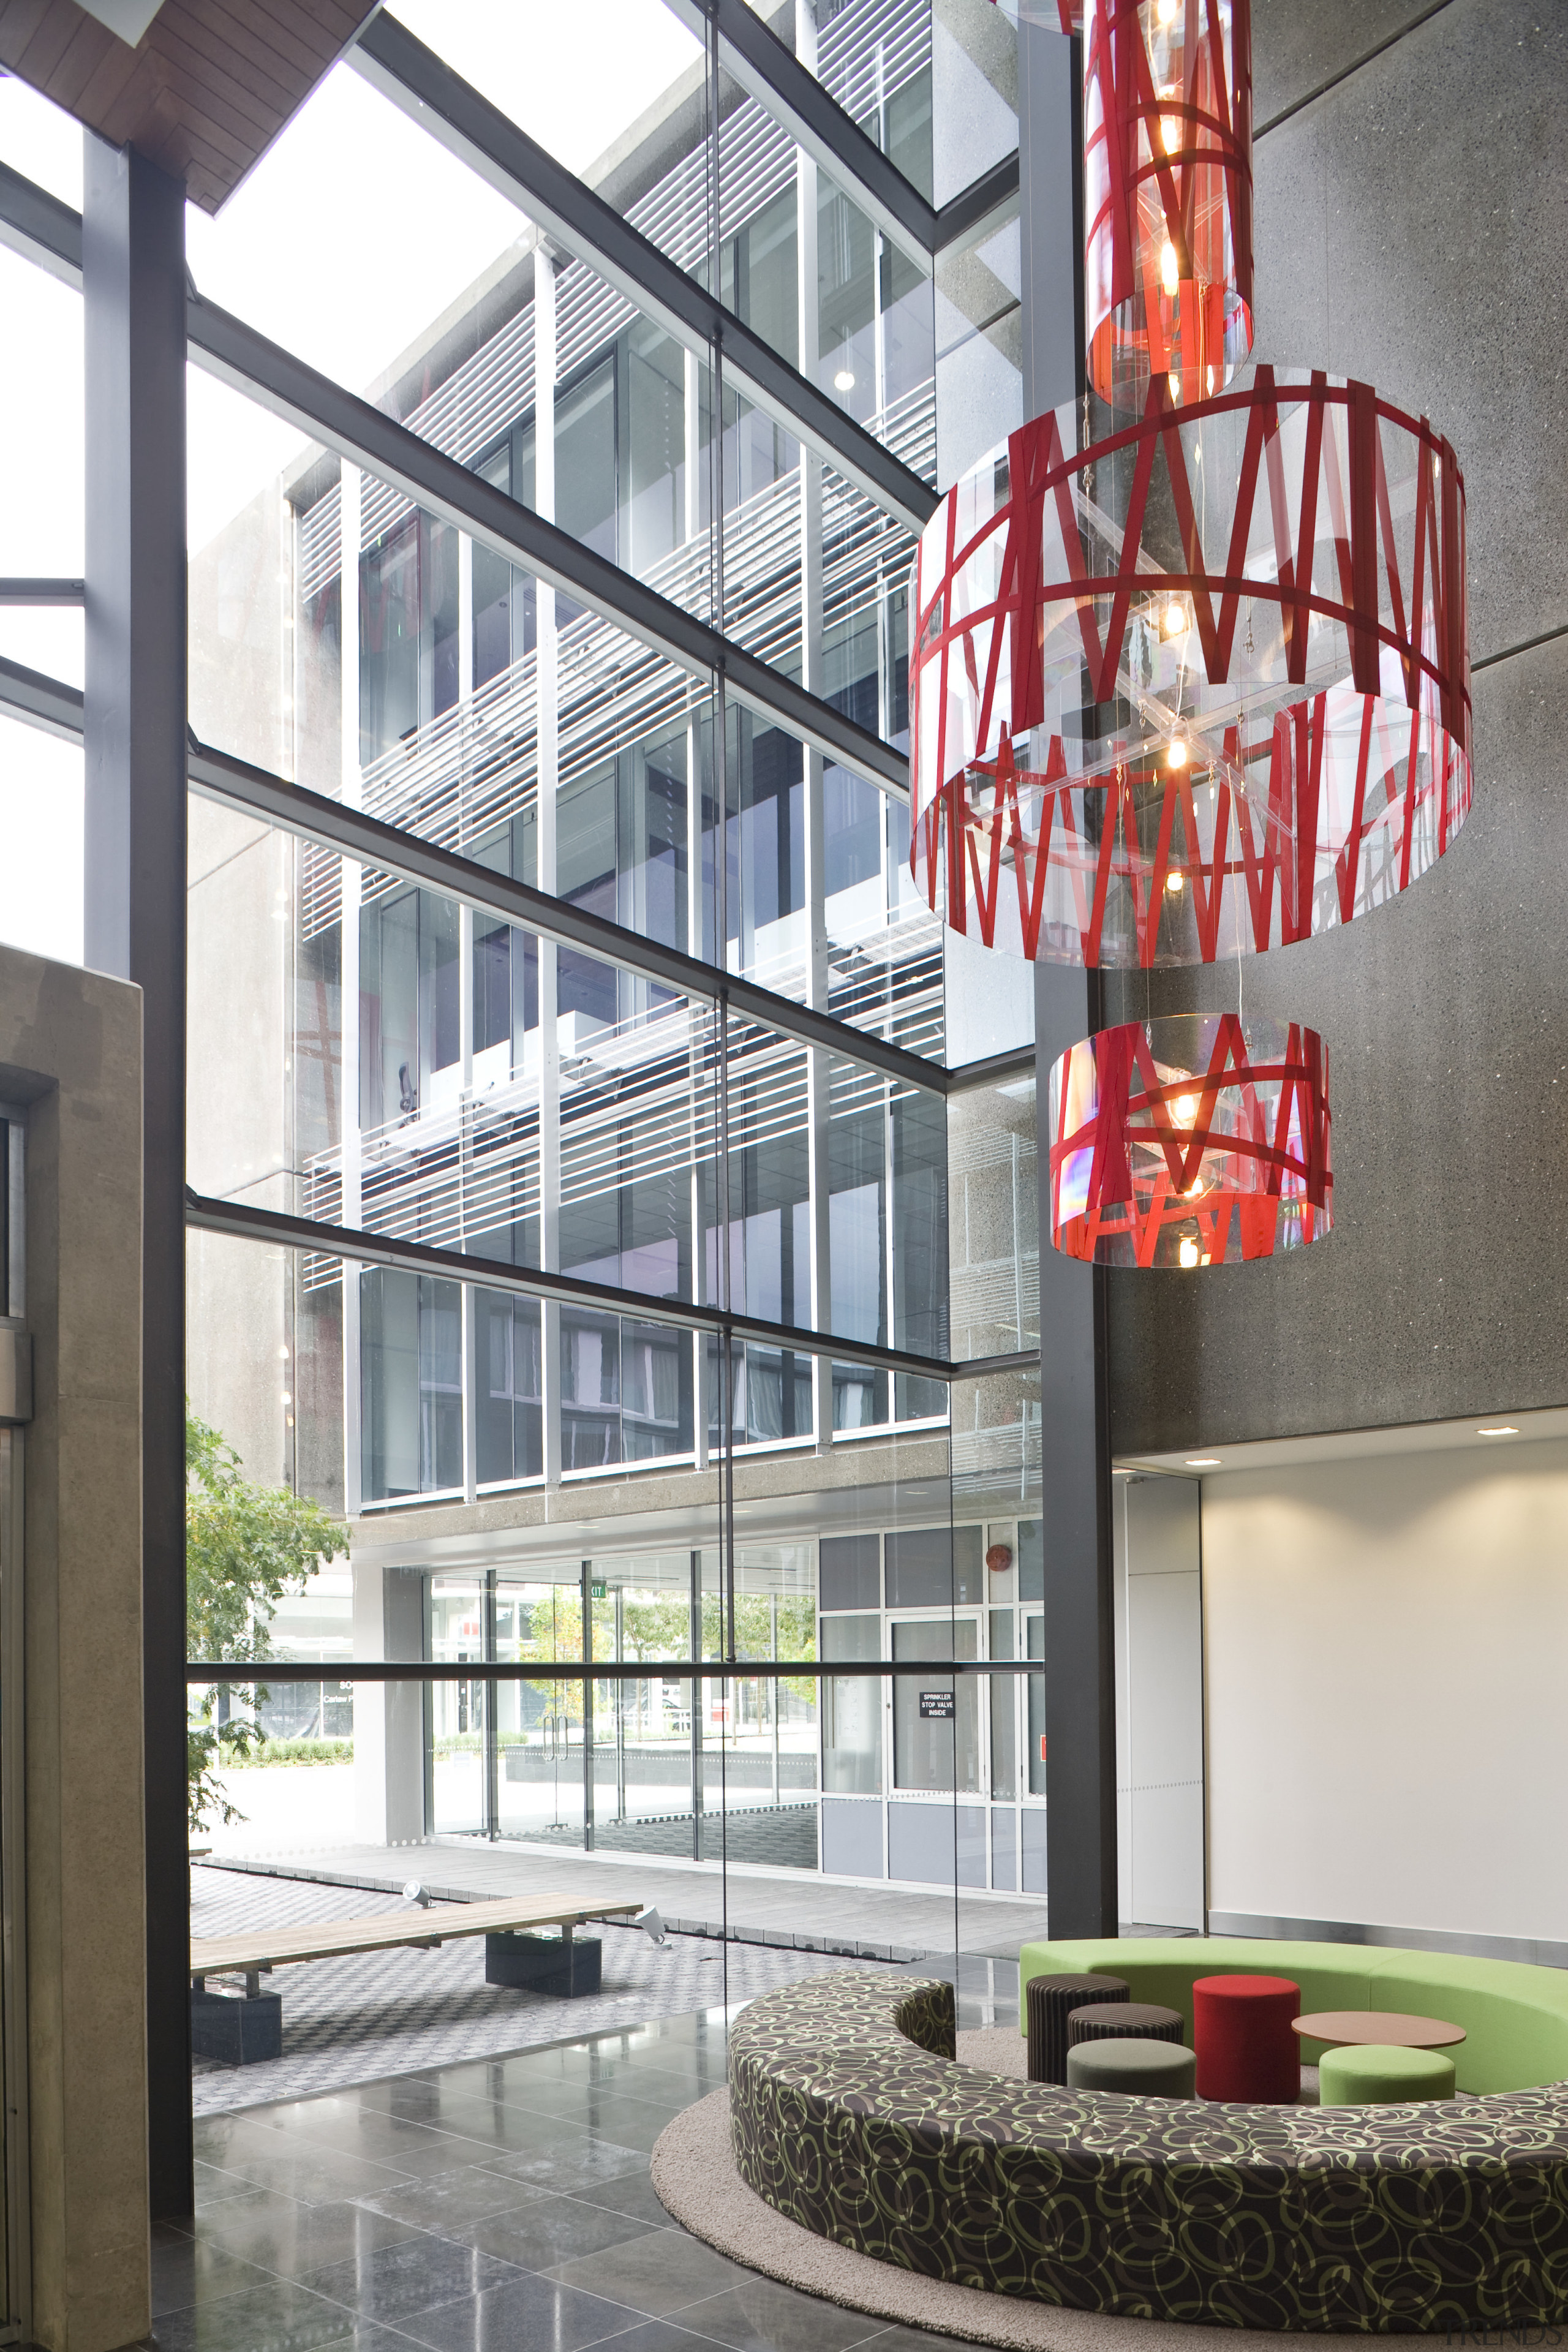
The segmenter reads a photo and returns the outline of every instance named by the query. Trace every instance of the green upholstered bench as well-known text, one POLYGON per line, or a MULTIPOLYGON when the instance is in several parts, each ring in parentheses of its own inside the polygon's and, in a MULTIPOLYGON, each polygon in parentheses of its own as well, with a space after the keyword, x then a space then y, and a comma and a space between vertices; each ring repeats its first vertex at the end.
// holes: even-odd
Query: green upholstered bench
MULTIPOLYGON (((1039 2303, 1128 2317, 1296 2332, 1414 2333, 1554 2326, 1568 2314, 1568 2084, 1422 2105, 1319 2108, 1155 2098, 1030 2083, 955 2063, 952 1987, 844 1970, 814 1977, 750 2003, 730 2032, 731 2129, 741 2175, 773 2207, 816 2234, 913 2273, 1039 2303)), ((1313 1974, 1324 1948, 1137 1941, 1031 1947, 1034 1962, 1055 1974, 1115 1960, 1140 1997, 1183 2009, 1191 1975, 1215 1972, 1217 1949, 1242 1969, 1289 1970, 1315 2004, 1455 2009, 1432 1977, 1400 1973, 1418 1955, 1362 1955, 1387 1964, 1374 1976, 1313 1974)), ((1489 2064, 1529 2070, 1518 2020, 1481 2029, 1489 2064)), ((1539 2012, 1565 2032, 1563 2008, 1542 1990, 1539 2012)), ((1476 1962, 1484 1977, 1550 1973, 1476 1962)))
MULTIPOLYGON (((1192 1982, 1196 1976, 1260 1972, 1287 1976, 1300 1985, 1302 2014, 1330 2010, 1383 2010, 1439 2017, 1461 2026, 1468 2039, 1450 2052, 1461 2094, 1510 2091, 1568 2081, 1568 1970, 1455 1955, 1358 1945, 1220 1938, 1130 1938, 1026 1943, 1020 1951, 1020 2018, 1024 2020, 1025 1987, 1033 1976, 1110 1969, 1129 1982, 1132 2001, 1161 2003, 1183 2013, 1185 2041, 1192 2042, 1192 1982)), ((1324 2044, 1304 2042, 1303 2063, 1317 2063, 1324 2044)))

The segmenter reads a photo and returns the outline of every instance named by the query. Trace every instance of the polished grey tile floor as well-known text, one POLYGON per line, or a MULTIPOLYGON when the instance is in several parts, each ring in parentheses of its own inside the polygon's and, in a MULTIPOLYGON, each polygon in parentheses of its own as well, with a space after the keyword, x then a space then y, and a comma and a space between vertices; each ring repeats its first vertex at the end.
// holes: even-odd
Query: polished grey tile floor
POLYGON ((718 2255, 670 2221, 650 2187, 649 2151, 670 2116, 725 2081, 725 2012, 708 2009, 517 2053, 414 2073, 347 2091, 196 2120, 197 2210, 190 2222, 154 2232, 154 2342, 164 2352, 580 2352, 612 2342, 620 2352, 942 2352, 948 2340, 882 2325, 770 2282, 718 2255))

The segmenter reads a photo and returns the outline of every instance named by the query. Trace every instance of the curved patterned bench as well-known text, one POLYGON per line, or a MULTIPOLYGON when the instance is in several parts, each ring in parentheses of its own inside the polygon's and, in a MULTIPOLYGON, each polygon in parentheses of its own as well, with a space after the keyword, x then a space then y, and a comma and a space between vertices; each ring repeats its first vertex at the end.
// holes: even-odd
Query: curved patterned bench
POLYGON ((1327 2110, 1151 2100, 1031 2084, 956 2063, 952 1986, 837 1971, 805 1980, 749 2004, 731 2032, 730 2065, 733 2143, 742 2177, 772 2206, 815 2233, 920 2274, 1067 2307, 1138 2317, 1294 2331, 1416 2332, 1552 2324, 1568 2313, 1568 2084, 1422 2105, 1327 2110))

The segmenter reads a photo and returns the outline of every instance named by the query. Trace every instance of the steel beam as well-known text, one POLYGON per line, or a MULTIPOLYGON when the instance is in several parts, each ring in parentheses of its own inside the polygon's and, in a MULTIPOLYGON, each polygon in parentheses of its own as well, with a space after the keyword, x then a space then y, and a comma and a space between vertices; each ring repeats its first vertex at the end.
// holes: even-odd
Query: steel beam
MULTIPOLYGON (((1047 1902, 1053 1937, 1113 1937, 1118 1930, 1115 1680, 1106 1274, 1061 1255, 1050 1245, 1049 1072, 1056 1056, 1102 1023, 1100 975, 1036 964, 1040 1275, 1042 1489, 1047 1502, 1044 1612, 1047 1799, 1047 1902)), ((1075 397, 1083 390, 1080 81, 1078 42, 1033 21, 1020 24, 1019 68, 1023 184, 1022 294, 1026 415, 1034 415, 1075 397)))
MULTIPOLYGON (((370 19, 347 60, 387 99, 669 335, 703 358, 721 343, 728 383, 914 533, 921 530, 938 503, 935 492, 717 299, 384 11, 370 19)), ((886 163, 864 135, 858 133, 872 159, 886 163)))
POLYGON ((188 1986, 189 1895, 185 1704, 185 1305, 184 1222, 187 874, 184 187, 132 150, 115 151, 91 133, 85 136, 84 301, 86 408, 85 963, 134 982, 142 990, 142 1512, 149 2171, 153 2218, 170 2219, 193 2210, 193 2166, 188 1986))
POLYGON ((941 1360, 668 1298, 466 1253, 353 1230, 186 1192, 184 1215, 187 1226, 268 1244, 306 1250, 359 1264, 467 1282, 534 1299, 627 1316, 683 1329, 731 1335, 738 1340, 946 1383, 962 1369, 941 1360))
POLYGON ((32 608, 81 606, 85 600, 85 583, 82 580, 49 577, 6 576, 0 579, 0 606, 32 608))
MULTIPOLYGON (((494 916, 510 924, 584 951, 700 1002, 715 1002, 722 993, 736 1015, 871 1069, 911 1088, 945 1097, 1027 1077, 1036 1067, 1033 1048, 1005 1053, 954 1068, 944 1067, 823 1013, 690 957, 339 802, 288 782, 192 739, 186 759, 191 787, 203 796, 494 916)), ((81 740, 83 723, 80 691, 0 656, 0 709, 66 740, 81 740)))
POLYGON ((0 242, 68 285, 80 289, 82 271, 82 222, 80 214, 9 166, 0 163, 0 242))
POLYGON ((727 1002, 732 1013, 761 1026, 833 1053, 921 1091, 946 1094, 948 1075, 941 1066, 816 1011, 443 848, 342 803, 288 782, 227 754, 194 743, 188 755, 191 786, 204 796, 342 852, 363 864, 393 873, 562 945, 582 950, 700 1003, 727 1002))
POLYGON ((9 715, 59 738, 81 743, 84 730, 83 698, 81 690, 0 656, 0 703, 9 715))

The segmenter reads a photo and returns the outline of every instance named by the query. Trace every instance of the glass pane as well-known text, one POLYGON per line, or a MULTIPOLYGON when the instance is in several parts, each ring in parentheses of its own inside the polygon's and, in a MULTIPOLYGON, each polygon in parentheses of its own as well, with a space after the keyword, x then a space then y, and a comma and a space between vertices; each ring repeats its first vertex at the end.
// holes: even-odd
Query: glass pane
POLYGON ((594 0, 586 9, 567 13, 507 5, 507 0, 398 0, 395 15, 462 77, 553 156, 616 203, 611 161, 648 114, 658 119, 702 85, 703 48, 659 0, 594 0), (593 73, 584 73, 585 45, 592 49, 593 73))
MULTIPOLYGON (((945 248, 936 268, 934 297, 935 371, 943 423, 941 463, 944 480, 959 478, 1024 423, 1022 381, 1021 258, 1016 214, 1010 220, 984 225, 972 241, 945 248)), ((984 12, 1001 18, 1000 8, 984 12)))
MULTIPOLYGON (((823 1785, 826 1792, 857 1795, 879 1794, 881 1790, 883 1683, 871 1676, 825 1676, 824 1681, 824 1744, 823 1785)), ((881 1622, 879 1614, 823 1618, 821 1627, 823 1659, 875 1661, 880 1654, 881 1622)))
MULTIPOLYGON (((1018 6, 1014 0, 1000 0, 1000 5, 942 13, 942 37, 935 46, 931 96, 933 170, 931 198, 941 207, 1017 148, 1018 6)), ((1035 21, 1054 34, 1058 17, 1053 6, 1049 13, 1032 11, 1035 21)), ((858 5, 875 15, 877 0, 858 0, 858 5)))
POLYGON ((946 1230, 949 1238, 952 1348, 956 1359, 1025 1351, 1039 1343, 1039 1263, 1037 1170, 1035 1123, 1035 1080, 1032 1074, 1000 1087, 968 1090, 950 1097, 947 1105, 946 1230))
POLYGON ((83 754, 79 746, 0 715, 0 836, 6 845, 0 862, 0 940, 12 946, 59 961, 80 963, 83 950, 83 754))
POLYGON ((343 63, 325 76, 216 216, 187 207, 187 251, 201 292, 235 312, 316 368, 400 415, 419 393, 422 366, 405 356, 437 320, 508 253, 518 268, 529 225, 521 214, 343 63))
MULTIPOLYGON (((992 1676, 987 1685, 991 1731, 991 1765, 990 1786, 993 1798, 1014 1799, 1016 1795, 1016 1742, 1015 1684, 1012 1677, 992 1676)), ((1016 1654, 1013 1611, 993 1609, 988 1617, 989 1656, 994 1660, 1012 1658, 1016 1654)))
MULTIPOLYGON (((14 362, 0 373, 0 428, 5 448, 26 461, 7 466, 5 499, 0 502, 0 575, 81 577, 83 568, 84 425, 82 304, 80 295, 9 249, 0 248, 0 310, 14 362)), ((8 611, 3 651, 12 658, 80 683, 79 651, 70 667, 34 656, 14 635, 21 613, 8 611)), ((0 76, 0 154, 7 124, 8 94, 22 85, 0 76)), ((79 646, 80 615, 69 615, 79 646)), ((57 625, 68 615, 48 615, 57 625)))
POLYGON ((361 1345, 362 1489, 365 1502, 382 1502, 437 1494, 461 1495, 463 1483, 462 1300, 459 1284, 379 1268, 365 1268, 358 1277, 361 1345))
POLYGON ((80 123, 64 110, 58 108, 14 73, 0 78, 0 160, 79 212, 82 204, 83 132, 80 123))
MULTIPOLYGON (((762 0, 749 0, 774 33, 929 202, 932 195, 932 41, 931 0, 854 0, 834 8, 814 0, 796 5, 792 19, 762 0)), ((958 23, 967 32, 971 22, 966 15, 958 23)), ((952 29, 944 19, 952 47, 952 29)))

